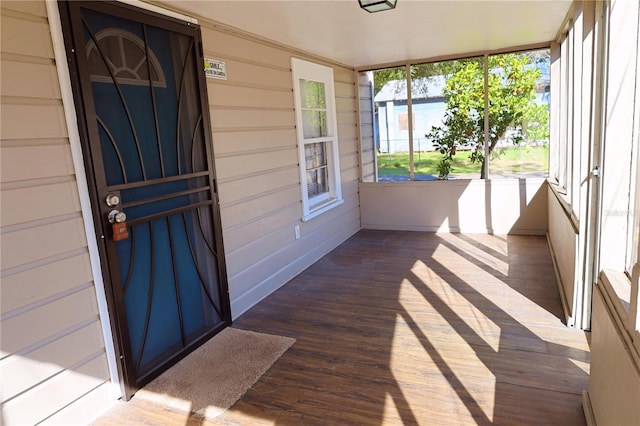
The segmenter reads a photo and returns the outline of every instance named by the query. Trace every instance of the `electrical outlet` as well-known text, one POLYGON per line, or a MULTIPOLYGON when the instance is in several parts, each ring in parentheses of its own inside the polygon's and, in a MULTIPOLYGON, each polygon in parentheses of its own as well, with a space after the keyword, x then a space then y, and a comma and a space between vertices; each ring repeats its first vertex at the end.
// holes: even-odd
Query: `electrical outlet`
POLYGON ((300 239, 300 227, 299 225, 295 225, 294 229, 295 231, 295 236, 296 240, 299 239, 300 239))

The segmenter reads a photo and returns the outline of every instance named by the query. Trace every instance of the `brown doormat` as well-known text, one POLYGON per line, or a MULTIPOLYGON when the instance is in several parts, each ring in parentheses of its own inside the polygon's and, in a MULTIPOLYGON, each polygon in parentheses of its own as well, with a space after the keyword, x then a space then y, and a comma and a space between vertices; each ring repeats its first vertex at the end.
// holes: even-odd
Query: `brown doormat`
POLYGON ((227 328, 197 349, 135 394, 134 398, 165 406, 170 409, 191 412, 209 419, 214 418, 228 409, 248 390, 296 340, 292 338, 260 333, 231 328, 227 328))

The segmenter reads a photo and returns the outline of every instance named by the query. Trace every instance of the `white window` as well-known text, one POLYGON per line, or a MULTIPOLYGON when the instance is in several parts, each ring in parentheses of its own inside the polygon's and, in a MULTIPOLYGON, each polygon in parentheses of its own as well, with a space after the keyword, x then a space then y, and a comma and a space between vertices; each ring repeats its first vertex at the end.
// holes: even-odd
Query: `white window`
POLYGON ((333 70, 328 67, 292 58, 292 69, 300 170, 302 202, 303 207, 302 220, 306 221, 342 203, 336 116, 333 70))

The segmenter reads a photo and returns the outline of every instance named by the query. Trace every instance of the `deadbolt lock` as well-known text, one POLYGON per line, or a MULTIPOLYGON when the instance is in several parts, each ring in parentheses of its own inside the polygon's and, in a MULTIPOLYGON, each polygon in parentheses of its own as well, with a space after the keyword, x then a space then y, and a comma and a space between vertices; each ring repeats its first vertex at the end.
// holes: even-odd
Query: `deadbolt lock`
POLYGON ((120 199, 119 195, 114 193, 109 193, 106 198, 106 202, 107 206, 112 207, 116 207, 119 203, 120 205, 120 199))

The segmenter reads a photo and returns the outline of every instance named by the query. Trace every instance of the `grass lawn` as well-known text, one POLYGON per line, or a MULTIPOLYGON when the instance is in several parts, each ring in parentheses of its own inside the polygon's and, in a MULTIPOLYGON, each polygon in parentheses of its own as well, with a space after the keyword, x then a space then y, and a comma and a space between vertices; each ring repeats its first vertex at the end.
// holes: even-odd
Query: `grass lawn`
MULTIPOLYGON (((493 155, 490 161, 490 174, 546 173, 548 170, 549 146, 540 147, 525 147, 501 148, 499 156, 493 155)), ((378 176, 409 176, 409 153, 398 153, 392 154, 378 153, 378 176)), ((414 159, 415 173, 438 176, 437 165, 442 157, 441 153, 437 152, 414 152, 414 159)), ((472 163, 469 159, 470 151, 459 151, 454 157, 451 175, 480 174, 480 163, 472 163)))

